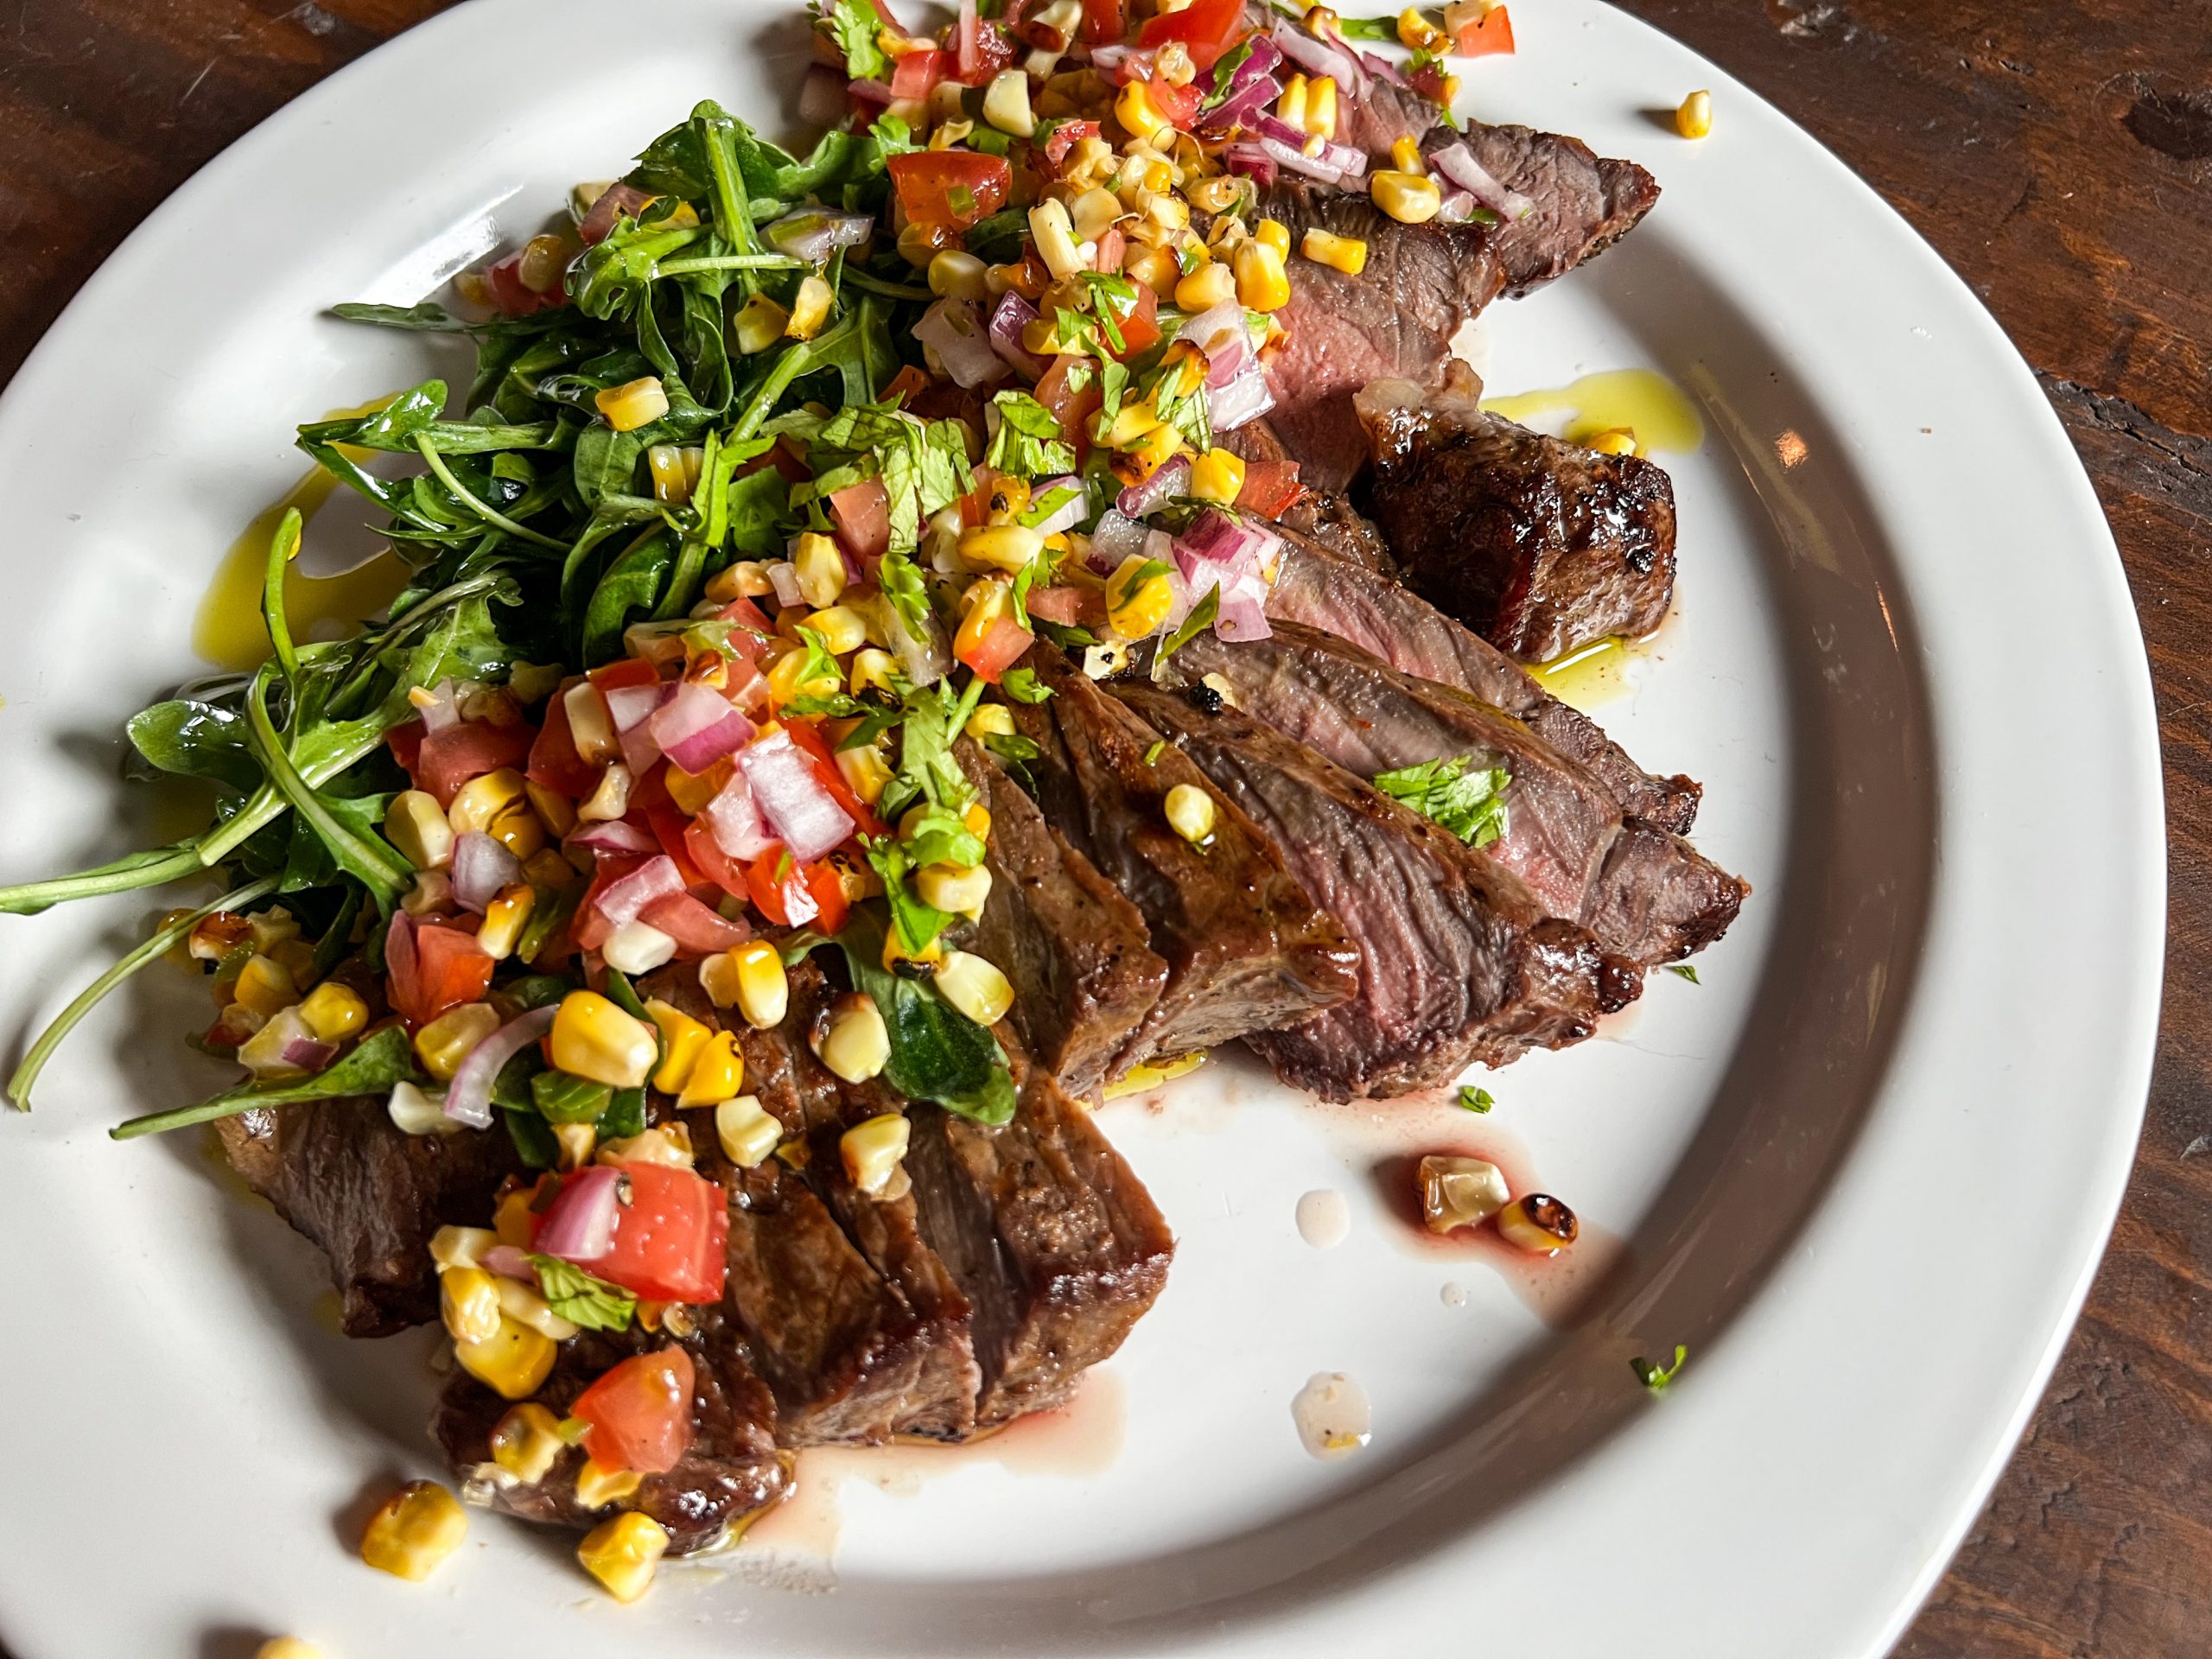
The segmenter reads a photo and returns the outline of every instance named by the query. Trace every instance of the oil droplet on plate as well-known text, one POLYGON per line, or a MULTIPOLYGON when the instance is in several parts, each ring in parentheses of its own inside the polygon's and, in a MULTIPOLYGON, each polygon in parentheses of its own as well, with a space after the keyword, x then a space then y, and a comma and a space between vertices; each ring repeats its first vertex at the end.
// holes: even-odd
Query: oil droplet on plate
POLYGON ((1351 1223, 1349 1206, 1343 1194, 1332 1189, 1320 1189, 1306 1192, 1297 1202, 1295 1216, 1298 1230, 1306 1243, 1317 1249, 1326 1249, 1340 1244, 1349 1234, 1351 1223))
POLYGON ((1293 1399, 1292 1415, 1302 1442, 1310 1455, 1323 1461, 1344 1457, 1364 1446, 1371 1437, 1371 1405, 1366 1392, 1354 1379, 1344 1373, 1316 1373, 1293 1399))
POLYGON ((1455 1308, 1464 1306, 1468 1300, 1465 1287, 1457 1281, 1447 1281, 1440 1289, 1440 1299, 1445 1306, 1455 1308))
POLYGON ((1703 439, 1703 423, 1694 405, 1672 381, 1651 370, 1630 369, 1584 375, 1564 387, 1483 399, 1482 408, 1523 424, 1536 426, 1544 416, 1564 412, 1569 416, 1559 434, 1570 442, 1584 442, 1601 433, 1625 429, 1634 433, 1640 451, 1688 452, 1698 448, 1703 439))

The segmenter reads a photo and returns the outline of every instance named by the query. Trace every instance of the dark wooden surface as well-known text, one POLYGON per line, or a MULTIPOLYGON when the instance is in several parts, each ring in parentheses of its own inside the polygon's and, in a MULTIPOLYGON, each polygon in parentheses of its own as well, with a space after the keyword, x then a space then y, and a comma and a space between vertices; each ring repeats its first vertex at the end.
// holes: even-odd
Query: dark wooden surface
MULTIPOLYGON (((1884 193, 1982 296, 2041 376, 2111 515, 2150 645, 2165 746, 2171 832, 2171 932, 2162 1039, 2143 1148, 2107 1261, 2050 1392, 1993 1500, 1899 1652, 1909 1659, 2174 1659, 2212 1652, 2212 906, 2205 863, 2212 834, 2212 6, 2191 0, 1625 0, 1630 9, 1695 47, 1788 111, 1884 193)), ((0 375, 10 376, 74 290, 137 222, 213 154, 288 99, 442 4, 431 0, 12 0, 0 10, 0 375)))

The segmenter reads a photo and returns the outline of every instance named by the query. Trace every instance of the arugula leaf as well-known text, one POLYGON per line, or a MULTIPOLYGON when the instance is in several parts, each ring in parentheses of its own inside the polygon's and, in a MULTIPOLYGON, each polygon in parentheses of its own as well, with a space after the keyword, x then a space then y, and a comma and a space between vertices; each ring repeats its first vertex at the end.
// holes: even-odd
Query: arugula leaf
POLYGON ((1462 1109, 1478 1115, 1491 1113, 1496 1103, 1494 1098, 1486 1089, 1472 1085, 1463 1085, 1458 1090, 1457 1103, 1462 1109))
POLYGON ((525 1257, 537 1276, 540 1289, 553 1313, 583 1328, 613 1332, 626 1329, 635 1313, 638 1299, 633 1292, 605 1281, 563 1259, 540 1253, 531 1253, 525 1257))
POLYGON ((1503 767, 1470 771, 1465 757, 1456 757, 1429 761, 1379 774, 1372 780, 1376 789, 1429 818, 1466 843, 1481 848, 1497 841, 1507 830, 1506 793, 1510 776, 1503 767))
POLYGON ((993 1127, 1010 1121, 1018 1104, 1004 1052, 990 1032, 960 1014, 929 984, 903 979, 881 967, 882 927, 871 913, 857 912, 837 938, 855 985, 875 1001, 890 1035, 891 1055, 882 1076, 891 1087, 912 1099, 934 1102, 956 1113, 993 1127))
POLYGON ((1217 60, 1215 67, 1211 90, 1205 100, 1205 108, 1217 105, 1227 98, 1237 71, 1252 54, 1255 42, 1262 37, 1260 31, 1255 31, 1230 52, 1217 60))
POLYGON ((1645 1388, 1654 1394, 1663 1393, 1681 1369, 1687 1356, 1687 1345, 1676 1344, 1671 1363, 1662 1365, 1640 1357, 1630 1359, 1629 1363, 1632 1373, 1645 1388))
POLYGON ((213 1121, 259 1108, 383 1093, 404 1081, 423 1082, 404 1028, 388 1025, 364 1039, 353 1051, 321 1072, 306 1077, 246 1084, 219 1094, 195 1105, 130 1119, 108 1132, 112 1139, 126 1140, 213 1121))
POLYGON ((254 758, 244 716, 235 710, 192 698, 180 698, 157 704, 132 717, 126 726, 127 735, 138 753, 160 771, 218 782, 242 795, 251 795, 264 782, 262 769, 254 758))
POLYGON ((539 1071, 529 1082, 530 1096, 538 1114, 549 1122, 559 1124, 595 1122, 611 1105, 615 1090, 610 1085, 550 1069, 539 1071))

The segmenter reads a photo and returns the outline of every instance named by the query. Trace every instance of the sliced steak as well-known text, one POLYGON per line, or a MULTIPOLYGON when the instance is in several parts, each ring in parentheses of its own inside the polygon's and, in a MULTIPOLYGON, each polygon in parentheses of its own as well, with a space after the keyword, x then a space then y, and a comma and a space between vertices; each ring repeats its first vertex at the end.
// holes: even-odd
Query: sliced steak
MULTIPOLYGON (((1501 183, 1529 198, 1535 205, 1527 215, 1498 226, 1492 248, 1512 296, 1517 298, 1593 257, 1635 226, 1659 199, 1660 188, 1647 171, 1627 161, 1600 158, 1578 139, 1516 125, 1486 126, 1471 124, 1463 137, 1478 163, 1501 183)), ((1423 147, 1431 151, 1463 138, 1447 126, 1430 131, 1423 147)))
POLYGON ((383 1097, 361 1097, 256 1109, 216 1122, 220 1142, 230 1163, 295 1229, 322 1248, 342 1302, 342 1326, 349 1337, 380 1337, 438 1318, 438 1288, 428 1243, 441 1225, 486 1225, 499 1184, 523 1166, 504 1128, 428 1136, 406 1135, 392 1122, 383 1097))
POLYGON ((1271 619, 1302 623, 1351 642, 1410 675, 1456 688, 1530 726, 1551 747, 1586 767, 1603 782, 1627 817, 1639 817, 1676 834, 1687 834, 1694 821, 1702 789, 1685 775, 1662 779, 1644 772, 1586 715, 1553 697, 1513 659, 1400 583, 1335 556, 1312 538, 1287 531, 1278 575, 1266 607, 1271 619))
MULTIPOLYGON (((777 1445, 777 1413, 770 1390, 752 1370, 741 1343, 721 1320, 709 1313, 701 1331, 683 1344, 692 1357, 696 1376, 692 1444, 673 1470, 649 1477, 620 1507, 641 1511, 669 1529, 671 1554, 683 1555, 709 1547, 789 1491, 791 1472, 777 1445)), ((582 1447, 565 1448, 546 1476, 533 1484, 518 1481, 491 1461, 490 1435, 513 1403, 458 1370, 444 1386, 432 1418, 432 1435, 471 1497, 524 1520, 583 1529, 615 1511, 588 1509, 578 1501, 575 1484, 587 1457, 582 1447)), ((552 1373, 533 1398, 557 1419, 568 1416, 574 1401, 604 1372, 626 1357, 671 1345, 671 1339, 634 1328, 621 1333, 587 1332, 566 1344, 552 1373)))
POLYGON ((1028 797, 977 748, 963 741, 960 758, 992 817, 988 863, 994 877, 989 896, 968 945, 1005 973, 1016 988, 1013 1019, 1028 1053, 1072 1095, 1091 1096, 1106 1079, 1140 1022, 1159 1000, 1168 977, 1168 964, 1151 949, 1142 916, 1086 859, 1051 827, 1028 797))
POLYGON ((953 1270, 975 1308, 975 1332, 983 1377, 977 1425, 987 1429, 1020 1414, 1063 1404, 1083 1371, 1113 1354, 1161 1290, 1173 1253, 1173 1236, 1147 1192, 1080 1108, 1041 1068, 1031 1068, 1023 1081, 1019 1110, 1008 1124, 995 1128, 928 1107, 911 1111, 914 1141, 907 1160, 925 1231, 953 1270))
POLYGON ((1286 621, 1267 639, 1232 645, 1203 633, 1182 647, 1173 665, 1183 676, 1220 675, 1232 686, 1238 708, 1363 779, 1434 760, 1461 760, 1478 769, 1503 768, 1509 775, 1506 831, 1483 851, 1522 879, 1548 912, 1588 926, 1605 951, 1641 967, 1680 958, 1718 939, 1735 918, 1747 889, 1681 838, 1637 819, 1625 819, 1609 791, 1584 767, 1558 753, 1527 725, 1458 690, 1402 674, 1349 642, 1286 621))
POLYGON ((1503 1066, 1531 1047, 1559 1047, 1588 1036, 1600 1011, 1600 953, 1587 929, 1550 916, 1520 878, 1305 746, 1233 709, 1205 715, 1185 694, 1128 681, 1113 692, 1172 739, 1268 836, 1306 888, 1330 908, 1361 948, 1358 996, 1292 1029, 1258 1033, 1247 1039, 1285 1081, 1336 1100, 1400 1094, 1451 1078, 1472 1061, 1503 1066))
POLYGON ((1276 850, 1230 803, 1222 801, 1215 844, 1202 851, 1182 840, 1166 823, 1163 803, 1171 788, 1185 782, 1217 794, 1202 772, 1125 705, 1112 699, 1051 648, 1039 648, 1026 659, 1055 695, 1043 703, 1017 707, 1015 721, 1041 749, 1031 767, 1044 817, 1135 905, 1169 972, 1163 992, 1131 1034, 1116 1065, 1123 1066, 1216 1046, 1251 1032, 1290 1025, 1352 996, 1357 985, 1357 952, 1332 918, 1315 906, 1276 850))
POLYGON ((1433 391, 1404 380, 1379 381, 1357 393, 1354 404, 1366 429, 1373 466, 1367 501, 1408 586, 1517 659, 1540 663, 1608 636, 1637 637, 1659 626, 1671 601, 1675 565, 1675 516, 1672 484, 1662 468, 1636 456, 1605 454, 1530 430, 1479 407, 1480 382, 1456 360, 1433 391))

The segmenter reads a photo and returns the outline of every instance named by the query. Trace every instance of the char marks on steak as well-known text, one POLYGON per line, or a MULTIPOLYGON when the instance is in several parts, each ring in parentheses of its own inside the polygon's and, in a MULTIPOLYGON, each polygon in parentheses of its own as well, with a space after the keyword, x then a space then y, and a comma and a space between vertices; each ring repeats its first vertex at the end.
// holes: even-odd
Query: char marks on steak
MULTIPOLYGON (((1231 645, 1204 633, 1184 645, 1173 665, 1185 676, 1218 675, 1232 688, 1237 708, 1363 779, 1431 761, 1459 760, 1478 769, 1501 767, 1510 775, 1506 833, 1482 851, 1525 881, 1548 913, 1587 925, 1605 951, 1639 968, 1680 958, 1718 939, 1736 916, 1747 888, 1676 836, 1624 815, 1609 791, 1585 768, 1555 751, 1528 725, 1465 693, 1395 671, 1357 645, 1296 623, 1281 622, 1268 639, 1231 645)), ((1617 969, 1610 1002, 1627 988, 1617 969)))
POLYGON ((1166 988, 1125 1044, 1116 1068, 1216 1046, 1255 1031, 1293 1024, 1352 996, 1357 983, 1357 951, 1286 868, 1282 855, 1175 750, 1160 747, 1160 734, 1049 648, 1038 648, 1026 659, 1053 696, 1014 710, 1019 727, 1040 749, 1030 766, 1044 817, 1132 901, 1146 922, 1152 948, 1168 964, 1166 988), (1217 796, 1218 822, 1214 842, 1203 850, 1185 842, 1166 823, 1163 804, 1171 788, 1185 782, 1217 796))
POLYGON ((1354 999, 1289 1029, 1260 1033, 1247 1039, 1285 1081, 1334 1100, 1397 1095, 1449 1079, 1473 1062, 1503 1066, 1532 1046, 1560 1047, 1588 1035, 1601 1008, 1601 953, 1586 928, 1550 916, 1519 878, 1305 746, 1232 709, 1205 715, 1185 694, 1135 682, 1116 682, 1113 693, 1172 740, 1268 836, 1307 891, 1336 916, 1360 947, 1360 991, 1354 999))
POLYGON ((1404 380, 1377 381, 1354 399, 1373 461, 1368 503, 1408 586, 1524 663, 1545 661, 1606 636, 1637 637, 1658 627, 1671 601, 1675 564, 1675 516, 1672 485, 1663 469, 1635 455, 1605 454, 1530 430, 1479 407, 1480 382, 1464 364, 1453 361, 1437 391, 1404 380))
MULTIPOLYGON (((1630 162, 1599 157, 1579 139, 1515 125, 1488 126, 1471 124, 1463 138, 1478 163, 1495 179, 1531 200, 1531 212, 1498 226, 1492 249, 1511 296, 1518 298, 1594 257, 1631 230, 1657 201, 1660 188, 1647 171, 1630 162)), ((1423 147, 1430 151, 1461 139, 1463 136, 1442 126, 1430 133, 1423 147)))

